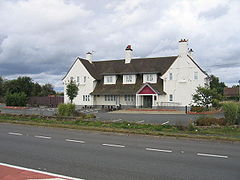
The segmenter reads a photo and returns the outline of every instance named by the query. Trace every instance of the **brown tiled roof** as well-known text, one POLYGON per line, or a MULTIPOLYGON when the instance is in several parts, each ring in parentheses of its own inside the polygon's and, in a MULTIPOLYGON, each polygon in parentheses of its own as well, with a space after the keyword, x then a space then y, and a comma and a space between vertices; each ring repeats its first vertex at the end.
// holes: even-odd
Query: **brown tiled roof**
POLYGON ((224 89, 224 96, 227 97, 235 97, 239 95, 239 88, 237 87, 230 88, 226 87, 224 89))
MULTIPOLYGON (((122 82, 123 76, 119 75, 118 75, 116 83, 117 84, 109 85, 104 84, 104 80, 102 79, 99 81, 98 81, 96 86, 94 90, 91 94, 94 95, 135 95, 140 88, 144 85, 143 83, 142 74, 138 74, 137 76, 136 83, 134 84, 123 84, 122 82)), ((165 94, 167 93, 163 92, 163 80, 158 77, 158 82, 155 84, 148 84, 159 94, 165 94)))
POLYGON ((130 63, 126 64, 124 59, 120 60, 99 61, 96 61, 91 63, 88 61, 83 59, 79 59, 94 78, 98 80, 101 80, 103 75, 124 74, 131 74, 152 73, 158 73, 162 75, 167 71, 172 64, 177 58, 179 56, 171 56, 169 57, 148 58, 146 58, 132 59, 130 63))

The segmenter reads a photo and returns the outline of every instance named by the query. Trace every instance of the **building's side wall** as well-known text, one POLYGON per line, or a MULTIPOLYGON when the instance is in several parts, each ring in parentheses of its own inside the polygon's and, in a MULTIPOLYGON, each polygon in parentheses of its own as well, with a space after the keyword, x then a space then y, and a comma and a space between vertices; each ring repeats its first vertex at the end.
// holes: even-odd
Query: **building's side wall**
POLYGON ((66 87, 70 80, 72 76, 74 81, 77 84, 79 89, 78 94, 76 98, 74 98, 73 103, 79 106, 83 106, 87 105, 88 106, 92 106, 93 104, 93 96, 91 96, 90 93, 94 90, 95 86, 96 85, 95 80, 90 74, 84 66, 79 60, 77 60, 69 72, 67 76, 63 79, 64 87, 64 103, 69 103, 70 101, 66 93, 66 87), (77 83, 77 77, 80 77, 81 80, 85 75, 86 77, 86 82, 84 83, 77 83), (90 100, 91 101, 83 101, 83 95, 90 95, 90 100))
POLYGON ((166 73, 161 77, 164 81, 164 92, 166 92, 166 96, 160 96, 159 100, 160 106, 166 106, 164 105, 175 106, 189 106, 192 101, 192 95, 196 92, 196 88, 199 86, 204 86, 205 84, 205 78, 208 76, 202 72, 191 59, 187 56, 181 56, 183 57, 178 57, 178 58, 172 65, 166 73), (199 78, 195 79, 194 78, 194 73, 197 72, 199 78), (170 94, 174 95, 173 96, 173 102, 172 100, 171 102, 169 98, 170 94), (172 73, 172 80, 170 80, 170 73, 172 73))

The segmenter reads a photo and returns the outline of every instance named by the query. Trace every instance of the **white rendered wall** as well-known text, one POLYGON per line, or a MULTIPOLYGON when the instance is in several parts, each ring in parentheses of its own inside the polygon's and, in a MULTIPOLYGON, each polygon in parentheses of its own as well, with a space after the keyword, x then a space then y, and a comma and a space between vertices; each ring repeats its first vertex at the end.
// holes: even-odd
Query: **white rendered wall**
POLYGON ((193 62, 188 56, 182 56, 179 56, 166 73, 161 77, 164 81, 163 84, 164 92, 168 93, 167 94, 159 97, 159 103, 164 102, 170 105, 176 103, 180 106, 189 106, 192 101, 192 95, 196 92, 196 88, 199 86, 204 86, 205 82, 205 78, 207 77, 193 62), (198 78, 196 81, 194 78, 194 72, 198 72, 198 78), (169 80, 169 73, 172 73, 173 77, 173 80, 169 80), (173 101, 169 101, 169 95, 172 94, 173 96, 173 101))
POLYGON ((64 103, 69 103, 70 101, 66 93, 66 87, 69 82, 70 82, 70 78, 73 77, 75 82, 76 82, 78 75, 80 78, 80 79, 85 76, 86 76, 86 80, 85 84, 78 84, 78 90, 79 88, 78 94, 76 98, 74 98, 73 103, 77 105, 89 105, 87 106, 93 105, 93 96, 91 96, 90 93, 94 90, 95 86, 96 85, 95 80, 89 73, 80 60, 77 60, 67 75, 63 80, 64 86, 64 103), (90 96, 90 101, 83 101, 83 95, 90 95, 90 96))

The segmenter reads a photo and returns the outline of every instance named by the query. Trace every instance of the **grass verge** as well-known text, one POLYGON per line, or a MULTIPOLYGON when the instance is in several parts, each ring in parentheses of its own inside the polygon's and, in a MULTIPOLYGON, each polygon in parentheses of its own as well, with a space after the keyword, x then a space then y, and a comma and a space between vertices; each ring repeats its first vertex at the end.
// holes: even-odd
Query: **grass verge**
POLYGON ((219 127, 221 126, 213 127, 198 127, 190 125, 186 127, 181 125, 175 125, 177 126, 169 125, 142 124, 126 122, 103 122, 83 119, 82 117, 78 118, 49 117, 43 117, 36 115, 20 115, 4 114, 0 114, 0 123, 11 123, 28 125, 32 125, 52 127, 65 128, 85 130, 91 130, 107 132, 114 132, 123 133, 138 134, 160 136, 179 137, 201 139, 215 140, 234 141, 240 141, 240 128, 237 126, 229 126, 219 127))

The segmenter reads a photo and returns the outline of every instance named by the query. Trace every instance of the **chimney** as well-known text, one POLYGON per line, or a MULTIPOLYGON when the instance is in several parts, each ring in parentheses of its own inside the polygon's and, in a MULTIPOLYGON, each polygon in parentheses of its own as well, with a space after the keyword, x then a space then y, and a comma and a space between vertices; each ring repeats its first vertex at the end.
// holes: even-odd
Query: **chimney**
POLYGON ((93 56, 91 52, 87 52, 89 53, 86 53, 86 60, 88 60, 91 64, 92 62, 93 56))
POLYGON ((181 56, 187 56, 188 52, 188 40, 186 39, 181 39, 179 42, 179 56, 183 57, 181 56))
POLYGON ((193 59, 193 53, 194 53, 193 49, 191 49, 188 51, 188 55, 193 59))
POLYGON ((131 45, 128 45, 125 50, 125 64, 130 63, 132 58, 132 51, 134 50, 131 49, 131 45))

